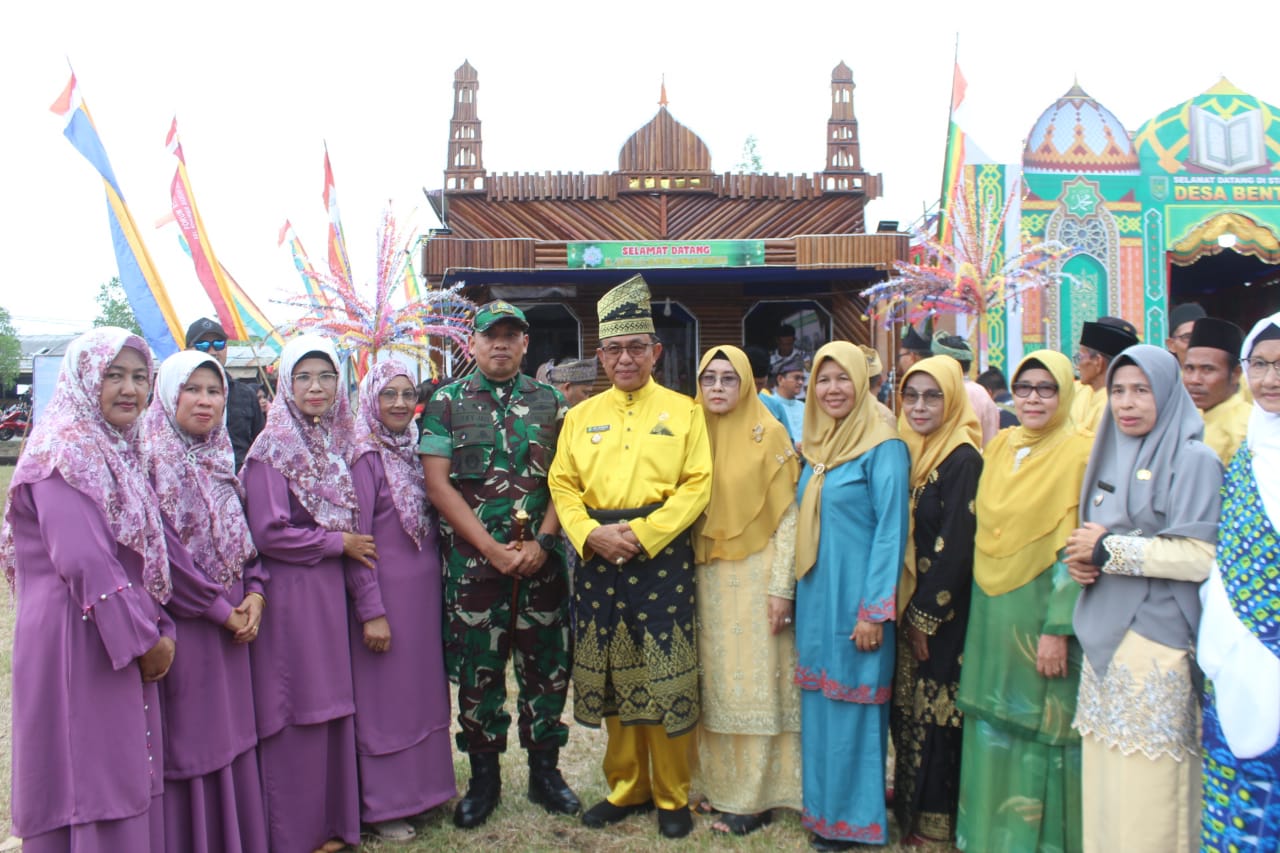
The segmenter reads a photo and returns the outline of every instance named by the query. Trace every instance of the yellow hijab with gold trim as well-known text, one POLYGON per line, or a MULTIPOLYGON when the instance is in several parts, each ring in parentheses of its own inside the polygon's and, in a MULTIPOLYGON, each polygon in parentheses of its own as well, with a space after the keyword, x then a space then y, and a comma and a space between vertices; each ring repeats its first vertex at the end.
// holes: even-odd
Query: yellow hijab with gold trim
POLYGON ((707 411, 700 383, 696 399, 703 408, 713 457, 711 499, 706 509, 693 528, 693 543, 696 563, 704 564, 715 559, 739 560, 764 549, 787 509, 793 505, 800 466, 786 428, 776 419, 755 393, 751 365, 745 352, 734 346, 717 346, 705 353, 698 367, 699 378, 711 362, 723 354, 739 377, 739 400, 732 410, 722 415, 707 411))
POLYGON ((1070 415, 1075 391, 1070 360, 1057 351, 1040 350, 1022 359, 1013 375, 1014 380, 1028 368, 1043 367, 1058 384, 1058 407, 1041 431, 1020 426, 1002 431, 987 445, 976 500, 977 530, 975 544, 974 577, 979 587, 989 596, 1001 595, 1025 585, 1052 565, 1072 530, 1077 527, 1080 491, 1092 444, 1092 436, 1078 429, 1070 415))
POLYGON ((904 404, 899 414, 898 434, 907 445, 912 461, 910 480, 913 496, 913 505, 906 545, 904 568, 898 588, 898 614, 904 613, 917 585, 914 537, 914 492, 925 485, 930 475, 960 446, 967 444, 982 452, 982 436, 981 427, 964 386, 963 375, 958 362, 950 356, 933 356, 917 362, 905 373, 899 386, 901 391, 914 373, 925 373, 935 380, 943 394, 942 422, 937 430, 927 436, 922 436, 911 427, 904 404))
POLYGON ((820 529, 821 496, 825 472, 857 458, 885 441, 898 438, 891 426, 882 419, 875 409, 875 399, 870 395, 867 359, 854 343, 836 340, 821 347, 813 357, 811 379, 805 404, 802 440, 803 455, 813 471, 800 504, 798 519, 796 561, 796 577, 801 579, 816 562, 820 529), (837 363, 852 380, 855 398, 853 408, 849 414, 838 420, 827 414, 819 405, 816 381, 824 362, 829 359, 837 363))

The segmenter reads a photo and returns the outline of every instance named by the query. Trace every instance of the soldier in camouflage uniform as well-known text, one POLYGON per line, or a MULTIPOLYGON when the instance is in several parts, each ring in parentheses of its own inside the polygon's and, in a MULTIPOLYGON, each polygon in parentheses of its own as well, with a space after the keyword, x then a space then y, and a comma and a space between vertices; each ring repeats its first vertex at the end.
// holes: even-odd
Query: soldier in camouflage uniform
POLYGON ((552 812, 575 814, 581 805, 557 769, 559 748, 567 741, 567 728, 561 721, 570 675, 567 581, 558 522, 545 480, 567 406, 560 392, 519 372, 528 341, 528 324, 521 310, 499 299, 476 312, 472 344, 477 370, 434 393, 420 423, 420 446, 429 498, 441 516, 445 542, 446 666, 458 687, 459 721, 458 748, 470 755, 473 779, 454 813, 454 824, 465 829, 481 825, 497 805, 500 794, 499 756, 505 749, 511 717, 505 710, 506 660, 512 656, 519 686, 518 725, 521 745, 529 752, 529 799, 552 812))

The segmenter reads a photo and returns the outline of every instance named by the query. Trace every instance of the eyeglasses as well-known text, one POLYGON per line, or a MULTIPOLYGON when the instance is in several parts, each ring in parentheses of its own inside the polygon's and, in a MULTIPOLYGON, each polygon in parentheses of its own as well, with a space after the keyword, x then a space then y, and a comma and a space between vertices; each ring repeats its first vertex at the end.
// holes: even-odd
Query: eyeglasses
POLYGON ((222 351, 226 348, 227 342, 224 338, 217 340, 204 340, 195 342, 193 345, 195 349, 201 352, 207 353, 211 350, 216 351, 222 351))
POLYGON ((719 383, 724 389, 729 390, 738 387, 740 383, 740 378, 735 374, 722 374, 704 373, 699 378, 699 383, 701 387, 709 389, 714 387, 719 383))
POLYGON ((416 404, 417 398, 417 392, 414 388, 397 392, 395 389, 387 388, 379 392, 378 397, 383 404, 388 404, 393 405, 397 402, 403 402, 411 405, 416 404))
POLYGON ((1261 379, 1272 369, 1280 376, 1280 360, 1274 361, 1268 361, 1264 359, 1256 357, 1251 357, 1246 361, 1248 373, 1253 377, 1261 379))
POLYGON ((1183 334, 1173 335, 1172 339, 1184 344, 1189 344, 1192 337, 1191 331, 1183 334))
POLYGON ((902 401, 905 406, 913 406, 918 402, 922 400, 927 407, 936 407, 942 403, 944 396, 943 392, 936 390, 927 390, 923 392, 919 392, 914 389, 907 389, 902 392, 901 397, 902 401))
POLYGON ((1059 389, 1057 385, 1052 383, 1042 383, 1034 384, 1023 382, 1014 382, 1011 388, 1013 395, 1020 398, 1029 398, 1034 390, 1037 397, 1041 399, 1050 399, 1057 396, 1059 389))
POLYGON ((604 356, 611 359, 618 359, 624 351, 633 358, 641 358, 653 346, 653 342, 646 342, 632 341, 624 345, 613 343, 605 345, 599 347, 599 352, 604 356))
POLYGON ((1077 366, 1081 365, 1084 362, 1094 357, 1099 354, 1091 350, 1089 351, 1079 351, 1074 354, 1071 359, 1073 364, 1077 366))
POLYGON ((313 383, 318 381, 321 387, 328 388, 336 387, 339 378, 339 374, 335 372, 323 372, 316 374, 309 373, 308 372, 293 374, 292 380, 294 387, 309 388, 313 383))

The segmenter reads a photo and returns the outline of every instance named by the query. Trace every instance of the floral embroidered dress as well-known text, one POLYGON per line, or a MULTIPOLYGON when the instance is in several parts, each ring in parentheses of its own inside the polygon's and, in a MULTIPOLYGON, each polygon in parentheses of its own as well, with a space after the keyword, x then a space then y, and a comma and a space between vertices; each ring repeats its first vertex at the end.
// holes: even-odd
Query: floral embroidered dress
MULTIPOLYGON (((896 585, 903 560, 908 521, 910 459, 904 443, 892 439, 824 473, 817 562, 797 584, 796 638, 798 657, 796 679, 802 690, 802 731, 823 731, 823 737, 803 740, 803 825, 825 838, 884 845, 889 840, 885 802, 885 754, 894 665, 894 630, 896 585), (850 638, 859 619, 884 623, 882 645, 874 651, 859 652, 850 638)), ((813 476, 813 466, 805 466, 798 488, 801 499, 813 476)))

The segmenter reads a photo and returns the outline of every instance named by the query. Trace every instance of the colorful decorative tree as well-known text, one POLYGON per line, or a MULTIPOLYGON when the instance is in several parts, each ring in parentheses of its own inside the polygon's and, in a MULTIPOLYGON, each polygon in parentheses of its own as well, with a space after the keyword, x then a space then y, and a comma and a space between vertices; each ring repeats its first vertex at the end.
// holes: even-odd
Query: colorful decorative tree
POLYGON ((389 210, 384 213, 378 239, 377 274, 371 297, 338 277, 311 269, 304 272, 323 297, 307 294, 288 299, 285 303, 306 309, 307 314, 287 326, 287 333, 310 331, 330 337, 343 355, 350 355, 358 379, 362 377, 379 353, 390 352, 406 356, 425 366, 433 378, 438 378, 442 364, 457 366, 459 355, 464 362, 470 358, 469 342, 475 305, 461 294, 462 283, 445 290, 430 290, 398 307, 392 305, 393 294, 400 292, 412 269, 411 253, 401 247, 417 243, 411 238, 406 242, 389 210))
POLYGON ((1016 180, 1002 206, 992 194, 979 198, 971 174, 965 174, 961 192, 956 194, 947 215, 950 223, 951 243, 944 244, 932 235, 916 234, 917 241, 923 244, 922 258, 931 263, 895 262, 896 276, 861 292, 868 301, 868 316, 888 328, 897 323, 910 322, 937 313, 961 314, 977 318, 978 352, 986 352, 988 311, 996 307, 1020 304, 1021 297, 1030 291, 1050 291, 1069 276, 1061 271, 1062 264, 1079 250, 1056 241, 1044 241, 1004 257, 1003 234, 1012 203, 1021 188, 1016 180))

